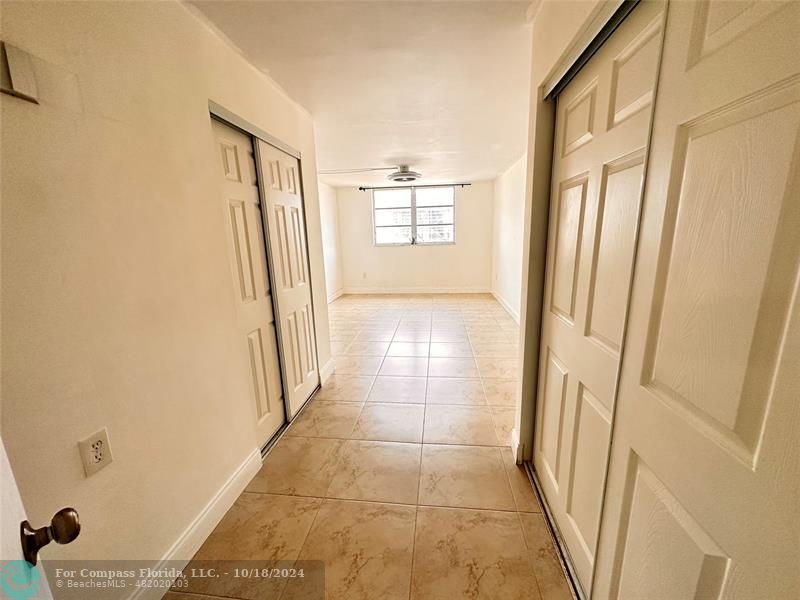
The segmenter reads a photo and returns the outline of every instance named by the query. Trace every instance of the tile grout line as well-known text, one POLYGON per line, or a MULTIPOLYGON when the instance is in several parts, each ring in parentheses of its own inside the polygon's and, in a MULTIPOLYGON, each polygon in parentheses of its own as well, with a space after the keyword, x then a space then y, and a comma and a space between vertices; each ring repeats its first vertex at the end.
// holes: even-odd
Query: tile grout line
MULTIPOLYGON (((492 426, 494 431, 495 437, 498 443, 502 442, 497 432, 497 425, 494 416, 494 411, 491 405, 489 405, 488 398, 486 394, 486 388, 483 375, 478 364, 477 355, 474 359, 476 364, 476 368, 479 375, 481 388, 483 393, 484 401, 489 411, 489 415, 492 422, 492 426)), ((475 354, 475 348, 472 340, 472 336, 468 332, 468 340, 474 356, 475 354)), ((508 475, 506 471, 507 479, 508 475)), ((510 479, 509 484, 510 486, 510 479)), ((515 505, 516 507, 516 500, 515 505)))
POLYGON ((288 497, 302 499, 314 499, 324 501, 334 501, 389 505, 405 507, 414 507, 444 509, 475 511, 528 514, 541 516, 542 512, 524 511, 520 511, 516 508, 508 509, 494 507, 464 506, 458 506, 443 504, 432 504, 428 503, 416 504, 408 502, 403 502, 391 500, 378 500, 358 498, 348 498, 336 496, 328 496, 327 493, 323 496, 305 496, 294 494, 275 492, 246 491, 242 494, 266 496, 273 496, 288 497))
MULTIPOLYGON (((501 444, 460 443, 440 441, 418 442, 399 441, 380 439, 366 439, 346 437, 340 437, 313 435, 292 435, 286 437, 296 438, 332 440, 347 441, 366 441, 391 443, 420 444, 450 446, 460 446, 490 448, 510 448, 510 446, 501 444)), ((419 406, 421 405, 415 404, 411 406, 419 406)), ((449 405, 440 405, 444 407, 449 405)), ((458 405, 460 408, 464 405, 458 405)))
MULTIPOLYGON (((374 375, 365 399, 361 404, 359 415, 356 420, 356 425, 369 399, 386 359, 389 355, 389 351, 396 335, 404 319, 426 313, 430 315, 427 320, 431 330, 427 342, 428 350, 426 360, 425 386, 423 408, 422 437, 419 443, 419 465, 418 486, 415 507, 415 518, 412 536, 411 567, 409 585, 409 600, 413 594, 413 582, 417 525, 419 516, 422 476, 422 459, 425 445, 431 443, 425 441, 425 428, 427 413, 429 385, 431 380, 431 353, 433 341, 433 318, 437 311, 438 306, 434 298, 420 306, 410 301, 396 303, 403 309, 398 309, 398 324, 378 367, 378 372, 374 375)), ((470 348, 477 373, 477 377, 471 378, 457 378, 461 379, 480 379, 480 388, 483 394, 483 406, 487 406, 497 445, 486 446, 478 444, 438 443, 439 445, 459 447, 496 448, 501 462, 501 467, 505 473, 514 509, 510 510, 487 508, 457 507, 441 505, 423 505, 443 509, 489 511, 508 513, 514 511, 517 515, 517 520, 526 550, 528 549, 524 534, 519 506, 511 485, 511 475, 504 459, 503 450, 508 447, 501 443, 501 439, 497 432, 497 422, 494 415, 493 405, 489 404, 486 392, 486 381, 477 365, 477 358, 472 335, 467 331, 466 340, 470 348)), ((370 500, 349 499, 343 498, 339 499, 331 498, 326 490, 325 496, 319 510, 330 499, 355 502, 371 502, 387 504, 407 504, 370 500)), ((464 306, 459 300, 457 312, 461 325, 467 328, 464 319, 464 306)), ((413 402, 383 402, 377 401, 376 404, 390 405, 395 404, 416 406, 420 404, 413 402)), ((458 406, 475 408, 476 404, 445 403, 440 406, 458 406)), ((369 313, 369 318, 378 318, 381 314, 378 310, 365 311, 369 313)), ((344 441, 358 441, 353 439, 355 424, 349 435, 344 441)), ((396 442, 388 440, 373 440, 378 442, 395 443, 415 443, 413 442, 396 442)), ((448 311, 449 303, 438 309, 448 311)), ((500 323, 492 317, 493 322, 502 329, 500 323)), ((535 579, 538 591, 540 592, 538 579, 535 579)), ((309 534, 317 518, 318 512, 310 529, 309 534)), ((411 319, 411 321, 423 322, 421 319, 411 319)), ((356 338, 364 330, 363 326, 356 338)), ((300 437, 317 437, 315 436, 296 436, 300 437)), ((341 438, 322 438, 326 439, 343 439, 341 438)), ((304 547, 309 533, 303 543, 304 547)), ((353 373, 352 376, 358 376, 358 373, 353 373)))
MULTIPOLYGON (((315 498, 321 500, 318 508, 315 514, 299 548, 295 562, 299 561, 307 542, 319 515, 326 500, 325 498, 315 498)), ((286 590, 288 583, 284 585, 284 588, 281 592, 280 597, 282 597, 286 590)), ((293 495, 289 495, 290 497, 303 498, 302 496, 293 495)))
MULTIPOLYGON (((422 433, 420 441, 421 445, 425 443, 425 425, 427 417, 428 394, 430 375, 430 354, 432 331, 428 339, 428 350, 427 365, 425 381, 425 390, 423 398, 424 402, 423 415, 422 433)), ((420 490, 421 486, 422 468, 422 459, 423 449, 421 446, 420 451, 420 469, 419 484, 417 492, 417 505, 419 502, 420 490)))
MULTIPOLYGON (((348 436, 348 440, 352 439, 352 436, 354 431, 363 411, 370 393, 384 362, 385 358, 385 354, 379 363, 377 371, 373 377, 372 382, 365 398, 361 406, 358 414, 352 425, 350 432, 348 436)), ((363 325, 359 332, 363 331, 363 325)), ((388 347, 387 350, 388 353, 388 347)))
POLYGON ((529 546, 527 537, 525 534, 525 528, 522 519, 522 515, 518 509, 516 513, 521 535, 523 539, 523 543, 526 551, 526 559, 528 560, 533 576, 534 582, 536 583, 537 591, 540 600, 544 600, 541 590, 541 586, 539 580, 539 576, 537 573, 534 562, 531 557, 532 553, 532 548, 529 546))
POLYGON ((417 523, 419 516, 419 504, 415 505, 414 525, 412 535, 411 568, 409 574, 409 587, 408 598, 411 600, 413 592, 414 570, 414 566, 416 546, 416 539, 417 523))
POLYGON ((431 338, 429 334, 428 343, 428 348, 426 364, 425 391, 423 397, 424 402, 423 407, 423 411, 422 430, 420 438, 419 459, 417 482, 417 494, 416 498, 414 523, 412 539, 411 568, 409 572, 408 593, 409 600, 411 600, 413 593, 414 575, 416 548, 416 537, 417 525, 419 517, 419 502, 423 476, 422 467, 425 433, 425 424, 427 412, 427 398, 430 367, 430 350, 431 338))

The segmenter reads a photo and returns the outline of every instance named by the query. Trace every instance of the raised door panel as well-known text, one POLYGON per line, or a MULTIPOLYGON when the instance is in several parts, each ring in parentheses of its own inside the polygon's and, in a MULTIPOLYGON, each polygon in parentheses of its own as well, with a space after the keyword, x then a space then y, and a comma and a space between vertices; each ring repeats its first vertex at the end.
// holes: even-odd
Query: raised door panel
POLYGON ((542 427, 539 433, 539 451, 544 461, 551 484, 557 491, 558 487, 559 460, 561 453, 562 431, 562 425, 565 409, 567 389, 567 369, 554 353, 547 349, 544 370, 543 400, 541 414, 542 427))
POLYGON ((651 105, 657 71, 655 67, 660 53, 661 19, 657 17, 613 60, 610 98, 609 105, 608 129, 612 128, 633 115, 651 105))
POLYGON ((293 282, 295 287, 306 285, 308 284, 308 273, 307 271, 308 259, 306 251, 306 242, 303 230, 303 224, 301 210, 299 207, 289 207, 291 218, 292 240, 291 264, 292 262, 294 275, 293 282))
POLYGON ((281 167, 280 160, 276 159, 267 161, 267 172, 271 190, 282 191, 284 186, 284 180, 281 171, 281 167))
POLYGON ((302 329, 301 346, 303 354, 303 362, 305 379, 312 377, 315 372, 317 367, 314 349, 314 337, 312 316, 310 313, 310 306, 306 305, 300 311, 302 322, 302 329))
POLYGON ((692 66, 716 51, 735 41, 772 14, 785 6, 786 2, 757 0, 738 0, 710 1, 706 0, 696 3, 695 16, 693 20, 692 39, 690 47, 688 67, 692 66))
POLYGON ((288 165, 285 167, 286 179, 286 185, 285 189, 287 193, 294 195, 298 195, 298 183, 297 170, 294 165, 288 165))
MULTIPOLYGON (((578 393, 572 426, 572 444, 570 462, 569 487, 567 492, 566 511, 573 523, 578 540, 577 550, 583 553, 585 560, 577 564, 578 568, 590 569, 593 561, 602 503, 602 491, 605 480, 606 460, 609 447, 611 430, 611 416, 601 402, 584 385, 578 384, 578 393)), ((590 572, 586 572, 583 577, 590 577, 590 572)))
POLYGON ((251 302, 256 299, 255 286, 255 278, 251 253, 250 234, 248 227, 246 207, 244 202, 239 200, 230 200, 229 204, 230 220, 232 232, 233 250, 237 267, 237 278, 239 282, 240 297, 242 302, 251 302))
POLYGON ((687 420, 722 444, 747 463, 753 464, 778 356, 777 352, 792 286, 791 274, 796 267, 800 238, 781 224, 796 221, 799 204, 789 188, 800 120, 800 82, 744 100, 720 114, 703 117, 681 127, 676 148, 672 185, 668 195, 665 229, 654 299, 648 358, 644 376, 645 385, 685 414, 687 420))
POLYGON ((574 318, 582 234, 587 182, 585 175, 562 184, 556 207, 555 237, 551 294, 551 310, 571 322, 574 318))
POLYGON ((288 362, 291 366, 291 388, 294 392, 301 387, 304 381, 304 370, 302 364, 301 337, 300 328, 296 312, 285 317, 282 333, 287 339, 290 359, 288 362))
POLYGON ((259 420, 270 413, 272 409, 270 402, 269 370, 266 363, 266 354, 264 350, 263 338, 261 329, 258 329, 248 334, 248 342, 250 357, 251 372, 255 394, 256 407, 259 420))
POLYGON ((294 288, 293 265, 292 258, 290 253, 293 246, 290 236, 290 228, 287 222, 287 208, 282 205, 277 205, 273 207, 273 219, 276 239, 271 243, 275 251, 275 259, 273 263, 278 273, 278 280, 282 290, 288 290, 294 288))
POLYGON ((595 117, 597 86, 598 82, 594 81, 584 90, 565 108, 563 115, 563 142, 562 155, 565 156, 590 142, 593 138, 595 127, 595 117))
POLYGON ((289 339, 291 349, 292 379, 293 389, 300 389, 316 373, 316 363, 313 342, 313 331, 310 314, 306 306, 285 318, 285 326, 289 339))
POLYGON ((630 457, 629 476, 624 500, 623 523, 617 568, 613 575, 612 598, 618 599, 637 598, 644 600, 664 598, 665 591, 669 589, 669 598, 676 600, 719 599, 729 573, 730 559, 640 458, 635 454, 630 457))
POLYGON ((589 298, 586 321, 586 335, 603 346, 615 355, 619 354, 626 314, 635 247, 635 238, 638 222, 643 168, 644 152, 640 150, 604 166, 598 203, 595 240, 589 287, 589 298))
POLYGON ((219 145, 220 147, 223 176, 230 181, 238 182, 242 182, 240 163, 238 149, 236 144, 225 140, 220 140, 219 145))

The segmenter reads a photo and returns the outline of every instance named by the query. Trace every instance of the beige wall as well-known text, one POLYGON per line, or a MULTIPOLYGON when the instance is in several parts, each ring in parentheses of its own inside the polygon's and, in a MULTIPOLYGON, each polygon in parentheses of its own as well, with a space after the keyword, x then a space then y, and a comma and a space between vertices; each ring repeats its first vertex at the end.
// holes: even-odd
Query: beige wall
POLYGON ((47 547, 47 557, 160 559, 256 446, 246 346, 237 334, 234 288, 226 247, 226 224, 207 105, 210 98, 302 152, 312 276, 321 366, 330 356, 312 119, 271 81, 242 58, 180 4, 173 2, 2 3, 2 39, 33 53, 42 104, 38 106, 2 95, 2 434, 31 522, 46 524, 59 507, 77 507, 84 525, 80 538, 72 545, 47 547), (76 441, 107 425, 115 462, 89 479, 84 478, 76 441))
POLYGON ((326 285, 329 303, 342 294, 344 283, 337 201, 337 193, 335 188, 320 181, 319 188, 320 216, 325 270, 326 285))
POLYGON ((377 247, 373 243, 371 195, 356 188, 337 188, 337 193, 344 271, 344 287, 346 293, 465 292, 489 292, 491 287, 493 185, 491 181, 479 181, 470 186, 456 189, 456 241, 455 245, 377 247))
POLYGON ((524 154, 494 181, 493 249, 492 254, 492 292, 511 315, 519 322, 520 297, 521 293, 524 220, 526 172, 527 161, 524 154))
POLYGON ((545 265, 553 137, 554 102, 544 102, 542 88, 546 78, 553 72, 560 58, 567 53, 606 4, 614 4, 601 0, 543 0, 536 11, 533 21, 530 105, 523 243, 521 326, 521 401, 517 413, 517 429, 522 449, 517 455, 530 460, 533 436, 535 399, 538 370, 539 332, 542 306, 542 295, 545 265))

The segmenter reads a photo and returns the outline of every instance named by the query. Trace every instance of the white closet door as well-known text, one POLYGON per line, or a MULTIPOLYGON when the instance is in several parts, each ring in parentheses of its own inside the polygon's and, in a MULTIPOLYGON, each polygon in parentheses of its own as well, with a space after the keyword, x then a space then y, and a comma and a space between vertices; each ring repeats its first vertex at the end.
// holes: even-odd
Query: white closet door
POLYGON ((265 445, 285 420, 284 403, 271 294, 252 138, 247 135, 216 120, 212 120, 222 193, 221 197, 228 222, 229 255, 233 274, 234 290, 242 345, 247 349, 255 425, 260 443, 265 445))
POLYGON ((681 600, 695 598, 786 599, 798 597, 800 565, 800 325, 797 294, 800 242, 800 2, 671 2, 669 9, 632 298, 622 370, 593 598, 681 600))
POLYGON ((665 9, 664 2, 647 1, 638 6, 558 97, 551 201, 539 389, 533 456, 540 482, 584 589, 590 589, 600 520, 618 372, 639 217, 644 166, 665 9))
POLYGON ((304 210, 300 173, 300 165, 298 159, 262 141, 257 139, 259 160, 266 208, 266 220, 268 224, 271 261, 274 272, 275 293, 280 322, 279 329, 285 371, 286 395, 291 415, 296 414, 319 384, 319 374, 316 356, 316 340, 314 327, 304 210))

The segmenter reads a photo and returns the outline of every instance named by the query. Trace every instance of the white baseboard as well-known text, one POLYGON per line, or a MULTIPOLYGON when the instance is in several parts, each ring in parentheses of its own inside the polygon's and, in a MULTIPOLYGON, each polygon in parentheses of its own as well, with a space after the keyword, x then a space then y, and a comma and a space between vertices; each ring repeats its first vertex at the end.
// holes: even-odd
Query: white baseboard
MULTIPOLYGON (((262 463, 260 449, 255 449, 236 470, 211 499, 179 537, 160 561, 153 565, 153 569, 183 568, 190 560, 256 474, 261 467, 262 463)), ((164 594, 164 589, 140 587, 129 596, 129 600, 160 600, 164 594)))
POLYGON ((343 288, 341 288, 329 294, 327 299, 329 304, 333 302, 337 299, 344 294, 344 292, 343 288))
POLYGON ((383 286, 381 287, 364 287, 344 288, 344 294, 412 294, 473 294, 477 293, 488 294, 492 291, 484 287, 467 287, 463 288, 445 287, 438 288, 434 287, 399 287, 383 286))
POLYGON ((518 312, 513 309, 506 299, 505 299, 499 294, 496 291, 492 290, 491 293, 494 297, 515 321, 518 325, 520 322, 520 316, 518 312))
POLYGON ((516 464, 522 464, 523 460, 523 447, 519 440, 519 431, 516 427, 511 430, 511 450, 516 464))
POLYGON ((333 374, 335 370, 335 361, 332 356, 327 362, 320 370, 320 376, 321 384, 324 385, 333 374))

